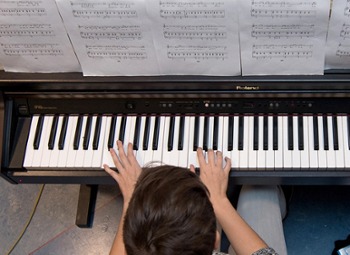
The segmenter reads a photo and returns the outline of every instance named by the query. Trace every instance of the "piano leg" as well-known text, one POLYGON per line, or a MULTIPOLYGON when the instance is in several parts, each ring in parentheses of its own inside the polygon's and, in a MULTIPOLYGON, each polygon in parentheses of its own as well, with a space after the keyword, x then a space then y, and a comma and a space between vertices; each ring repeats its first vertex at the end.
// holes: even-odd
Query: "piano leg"
POLYGON ((94 211, 95 207, 98 188, 98 185, 89 185, 81 184, 79 193, 79 197, 77 210, 76 219, 76 225, 81 228, 88 228, 92 227, 93 220, 94 216, 94 211))

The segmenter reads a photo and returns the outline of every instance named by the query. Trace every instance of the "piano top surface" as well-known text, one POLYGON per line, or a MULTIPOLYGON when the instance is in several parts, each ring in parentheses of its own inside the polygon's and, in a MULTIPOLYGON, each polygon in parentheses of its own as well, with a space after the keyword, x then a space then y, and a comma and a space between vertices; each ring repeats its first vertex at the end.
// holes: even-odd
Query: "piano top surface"
POLYGON ((4 91, 9 90, 53 90, 51 91, 64 90, 90 91, 94 90, 139 91, 176 91, 221 92, 230 91, 257 93, 267 91, 332 91, 348 91, 350 88, 350 70, 327 70, 324 75, 287 75, 265 76, 200 76, 196 75, 192 76, 179 75, 149 76, 83 76, 82 73, 13 73, 0 71, 0 89, 4 91))

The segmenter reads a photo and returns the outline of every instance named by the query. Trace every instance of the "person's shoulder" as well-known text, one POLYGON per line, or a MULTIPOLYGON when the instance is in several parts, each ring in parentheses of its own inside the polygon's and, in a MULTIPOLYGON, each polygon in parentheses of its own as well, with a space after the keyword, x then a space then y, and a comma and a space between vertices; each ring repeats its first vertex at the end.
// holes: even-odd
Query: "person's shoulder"
POLYGON ((215 251, 211 254, 214 255, 227 255, 229 254, 215 251))
POLYGON ((278 255, 277 251, 276 253, 274 249, 270 248, 264 248, 262 249, 261 249, 253 253, 252 255, 278 255))

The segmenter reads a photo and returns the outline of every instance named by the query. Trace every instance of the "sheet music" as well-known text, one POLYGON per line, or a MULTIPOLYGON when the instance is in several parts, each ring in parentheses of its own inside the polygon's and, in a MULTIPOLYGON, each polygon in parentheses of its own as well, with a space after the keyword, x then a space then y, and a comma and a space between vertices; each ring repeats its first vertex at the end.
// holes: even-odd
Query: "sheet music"
POLYGON ((326 59, 325 69, 336 68, 350 68, 350 0, 333 0, 332 7, 331 15, 329 24, 327 40, 326 59))
POLYGON ((323 74, 324 68, 325 45, 330 5, 330 1, 300 0, 272 0, 268 1, 262 0, 240 0, 240 35, 242 62, 242 74, 247 75, 310 74, 323 74))
POLYGON ((54 0, 0 0, 0 62, 4 64, 5 71, 22 72, 77 72, 81 71, 80 66, 69 40, 56 6, 54 0))
POLYGON ((235 0, 151 0, 147 6, 148 13, 153 21, 153 35, 156 46, 158 59, 162 74, 217 75, 241 75, 240 64, 238 32, 237 3, 235 0))
POLYGON ((78 57, 81 64, 84 75, 92 76, 103 75, 154 75, 159 73, 153 40, 149 22, 147 16, 145 0, 127 0, 123 1, 111 0, 90 0, 86 1, 78 0, 56 0, 61 14, 78 57))

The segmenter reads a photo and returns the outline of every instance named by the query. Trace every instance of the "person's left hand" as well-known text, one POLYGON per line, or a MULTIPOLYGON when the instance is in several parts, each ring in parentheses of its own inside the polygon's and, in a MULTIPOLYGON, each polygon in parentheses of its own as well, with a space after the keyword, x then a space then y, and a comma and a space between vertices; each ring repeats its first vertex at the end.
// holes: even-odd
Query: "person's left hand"
POLYGON ((103 166, 106 172, 112 176, 115 179, 119 186, 124 199, 124 205, 128 205, 134 190, 136 183, 141 172, 141 168, 134 155, 133 151, 133 147, 131 143, 129 143, 127 149, 127 153, 125 153, 122 142, 117 140, 118 156, 113 148, 109 149, 114 163, 118 171, 112 170, 108 165, 104 164, 103 166))

